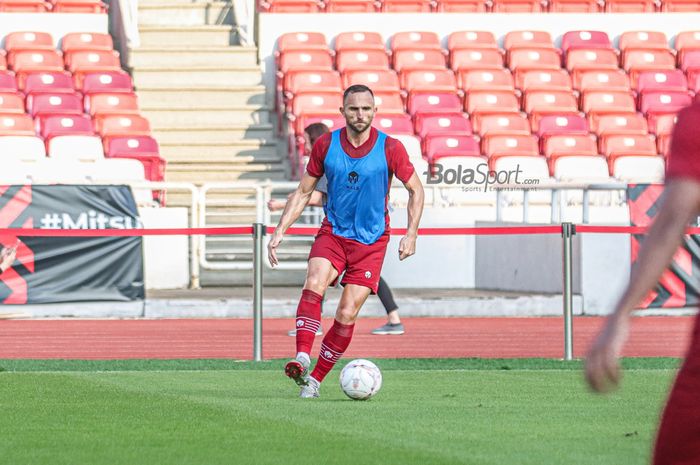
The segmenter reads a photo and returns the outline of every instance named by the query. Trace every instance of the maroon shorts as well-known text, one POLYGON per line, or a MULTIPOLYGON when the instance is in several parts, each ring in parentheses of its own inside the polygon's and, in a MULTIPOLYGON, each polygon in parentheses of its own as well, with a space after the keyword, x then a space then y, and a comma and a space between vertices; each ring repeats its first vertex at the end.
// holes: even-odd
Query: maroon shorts
MULTIPOLYGON (((333 234, 330 226, 322 226, 317 235, 310 251, 309 259, 319 257, 329 260, 340 276, 345 271, 341 284, 355 284, 370 288, 373 294, 376 294, 380 275, 389 239, 389 233, 385 232, 375 243, 368 245, 333 234)), ((336 278, 332 285, 338 283, 336 278)))

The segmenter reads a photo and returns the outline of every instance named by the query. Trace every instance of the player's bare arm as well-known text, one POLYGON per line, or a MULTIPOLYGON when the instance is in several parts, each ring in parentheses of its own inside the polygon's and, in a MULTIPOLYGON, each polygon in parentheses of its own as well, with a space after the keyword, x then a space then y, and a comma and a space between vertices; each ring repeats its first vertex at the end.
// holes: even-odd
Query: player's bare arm
POLYGON ((630 314, 659 280, 680 244, 686 228, 690 221, 695 218, 700 210, 700 182, 686 179, 677 179, 669 182, 665 190, 665 199, 657 217, 650 229, 641 250, 635 267, 632 271, 629 284, 588 354, 585 367, 585 375, 588 383, 594 391, 604 392, 614 387, 619 382, 621 374, 618 360, 623 346, 627 338, 630 314))
POLYGON ((305 172, 298 187, 289 197, 281 217, 268 245, 268 258, 271 265, 275 267, 278 263, 276 255, 276 249, 282 241, 285 232, 300 216, 304 209, 308 205, 319 179, 305 172))
POLYGON ((406 235, 401 240, 399 246, 399 259, 403 260, 415 254, 418 229, 424 206, 424 190, 422 184, 418 175, 414 172, 409 180, 404 185, 409 193, 409 198, 407 206, 407 215, 408 215, 406 235))
MULTIPOLYGON (((270 211, 274 211, 283 210, 291 197, 295 193, 293 192, 288 195, 287 200, 283 200, 273 199, 269 200, 267 206, 270 211)), ((320 191, 314 190, 309 201, 307 205, 310 206, 316 206, 318 207, 323 206, 323 195, 320 191)))

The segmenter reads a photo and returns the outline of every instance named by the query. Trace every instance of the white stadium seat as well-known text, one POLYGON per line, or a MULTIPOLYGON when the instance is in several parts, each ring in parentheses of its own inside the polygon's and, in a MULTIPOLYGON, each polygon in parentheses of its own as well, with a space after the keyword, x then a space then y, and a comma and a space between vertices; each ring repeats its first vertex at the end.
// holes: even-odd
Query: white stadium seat
POLYGON ((2 156, 3 164, 10 160, 15 160, 19 161, 28 160, 39 160, 45 158, 46 154, 44 144, 41 138, 34 136, 2 136, 0 139, 0 153, 2 156))
POLYGON ((64 136, 58 136, 51 139, 49 143, 49 157, 56 159, 69 160, 86 160, 93 161, 104 158, 104 153, 101 138, 96 136, 74 135, 68 135, 64 136))
POLYGON ((622 181, 630 183, 662 183, 664 179, 665 161, 664 157, 632 156, 627 156, 616 159, 614 166, 614 177, 622 181))
POLYGON ((609 181, 610 178, 607 161, 604 157, 594 156, 569 156, 557 158, 554 167, 554 177, 560 181, 585 182, 602 182, 609 181))

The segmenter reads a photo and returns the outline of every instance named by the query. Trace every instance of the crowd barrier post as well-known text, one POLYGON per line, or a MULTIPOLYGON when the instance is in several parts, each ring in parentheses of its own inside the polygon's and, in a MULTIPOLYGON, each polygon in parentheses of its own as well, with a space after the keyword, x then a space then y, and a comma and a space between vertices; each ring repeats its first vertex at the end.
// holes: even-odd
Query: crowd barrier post
POLYGON ((262 312, 263 290, 263 261, 264 257, 263 250, 263 240, 265 233, 265 226, 261 223, 255 223, 253 226, 254 252, 253 281, 253 290, 254 294, 253 299, 253 322, 254 326, 253 357, 254 361, 262 361, 262 312))
POLYGON ((573 237, 576 233, 575 226, 571 223, 562 223, 563 252, 562 254, 563 276, 563 302, 564 324, 564 360, 568 361, 573 360, 573 317, 572 313, 573 303, 572 283, 573 267, 572 253, 573 243, 573 237))

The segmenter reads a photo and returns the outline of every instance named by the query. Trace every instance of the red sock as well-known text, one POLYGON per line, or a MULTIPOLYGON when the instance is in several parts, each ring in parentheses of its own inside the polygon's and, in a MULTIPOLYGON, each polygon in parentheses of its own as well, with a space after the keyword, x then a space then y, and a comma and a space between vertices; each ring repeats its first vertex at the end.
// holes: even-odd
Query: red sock
POLYGON ((323 340, 318 360, 311 376, 319 382, 323 380, 346 350, 349 345, 352 338, 354 327, 354 323, 350 325, 342 324, 336 320, 332 327, 323 340))
POLYGON ((302 352, 309 354, 312 348, 316 332, 320 327, 322 296, 310 290, 304 289, 301 296, 296 315, 296 347, 297 353, 302 352))

